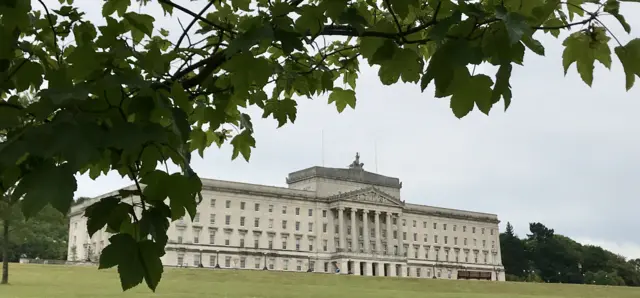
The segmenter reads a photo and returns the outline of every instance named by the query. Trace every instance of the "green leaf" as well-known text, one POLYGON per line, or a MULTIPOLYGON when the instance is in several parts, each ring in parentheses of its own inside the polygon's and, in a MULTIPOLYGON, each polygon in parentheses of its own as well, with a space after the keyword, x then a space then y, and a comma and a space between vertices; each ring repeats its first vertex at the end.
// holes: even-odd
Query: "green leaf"
POLYGON ((323 10, 319 6, 309 5, 303 5, 301 8, 300 17, 296 19, 295 24, 296 30, 300 33, 306 33, 308 29, 308 32, 312 35, 316 35, 323 29, 326 18, 323 13, 323 10))
POLYGON ((103 228, 107 223, 113 210, 117 207, 120 202, 120 199, 113 197, 106 197, 86 208, 84 215, 87 219, 87 231, 90 237, 96 232, 103 228))
POLYGON ((328 103, 330 104, 335 102, 338 112, 341 113, 345 109, 347 105, 354 109, 356 105, 356 101, 355 92, 352 90, 346 90, 339 87, 334 87, 328 99, 328 103))
POLYGON ((13 78, 15 82, 16 91, 21 92, 27 90, 31 86, 36 87, 34 88, 39 89, 43 82, 43 75, 44 71, 41 65, 35 62, 29 61, 28 60, 25 62, 17 65, 15 74, 13 78))
POLYGON ((32 170, 22 178, 14 193, 18 196, 24 195, 22 203, 22 210, 25 217, 30 218, 32 217, 49 203, 56 209, 62 213, 67 214, 73 200, 73 195, 77 188, 76 180, 74 176, 75 172, 68 164, 64 164, 57 166, 51 163, 46 163, 32 170))
POLYGON ((132 35, 135 43, 139 43, 142 39, 142 34, 147 35, 151 38, 154 26, 153 24, 155 20, 152 16, 144 14, 140 14, 133 12, 129 12, 124 14, 123 18, 133 27, 132 31, 132 35))
POLYGON ((488 114, 492 106, 491 97, 492 93, 491 86, 493 85, 493 81, 487 75, 477 75, 468 77, 468 70, 464 69, 456 72, 455 88, 452 95, 450 105, 453 112, 456 117, 461 118, 467 115, 471 111, 473 110, 474 104, 484 113, 488 114))
POLYGON ((234 137, 230 142, 233 147, 232 160, 238 157, 239 154, 242 154, 243 158, 247 161, 249 161, 251 153, 251 148, 255 148, 255 140, 251 134, 248 130, 244 130, 239 134, 234 137))
POLYGON ((288 119, 293 123, 295 122, 297 110, 297 102, 289 98, 286 98, 282 100, 272 99, 267 101, 264 110, 262 117, 265 118, 271 115, 276 119, 278 123, 278 127, 282 127, 285 123, 286 124, 288 119))
POLYGON ((545 51, 544 47, 539 41, 535 39, 531 36, 527 35, 522 37, 522 41, 526 47, 533 51, 535 53, 539 55, 543 56, 545 55, 545 51))
POLYGON ((492 94, 491 99, 492 105, 498 102, 501 96, 503 97, 505 106, 505 111, 507 110, 510 104, 512 95, 509 81, 511 74, 512 68, 512 64, 502 64, 499 68, 496 74, 496 82, 492 94))
POLYGON ((517 13, 513 12, 507 12, 502 6, 496 6, 496 17, 502 20, 506 26, 508 35, 511 43, 514 44, 518 42, 525 34, 529 33, 530 29, 525 17, 517 13))
POLYGON ((615 48, 615 52, 622 64, 625 72, 626 78, 626 89, 629 90, 634 84, 635 80, 635 76, 640 77, 640 39, 637 38, 630 41, 624 46, 619 46, 615 48))
POLYGON ((155 291, 160 280, 163 272, 163 266, 160 258, 164 255, 164 251, 162 247, 150 240, 145 240, 138 243, 139 253, 144 271, 144 278, 149 288, 155 292, 155 291))
POLYGON ((601 62, 605 67, 610 68, 611 62, 611 53, 607 42, 610 38, 606 34, 603 28, 594 28, 594 32, 590 34, 584 31, 576 32, 567 37, 563 43, 565 47, 563 54, 563 63, 565 75, 571 65, 575 62, 579 73, 582 79, 587 85, 591 86, 593 81, 593 72, 595 59, 601 62))
POLYGON ((0 130, 4 129, 13 128, 21 125, 22 121, 20 120, 24 113, 21 107, 7 104, 0 103, 0 130))
POLYGON ((617 0, 609 0, 605 3, 604 7, 604 11, 611 14, 612 15, 618 20, 624 29, 627 33, 630 33, 631 29, 630 25, 627 23, 623 15, 621 15, 619 11, 620 7, 620 2, 617 0))
POLYGON ((117 11, 118 12, 118 16, 122 17, 126 12, 127 8, 131 5, 131 0, 108 0, 103 4, 102 11, 102 15, 105 17, 112 15, 113 13, 117 11))

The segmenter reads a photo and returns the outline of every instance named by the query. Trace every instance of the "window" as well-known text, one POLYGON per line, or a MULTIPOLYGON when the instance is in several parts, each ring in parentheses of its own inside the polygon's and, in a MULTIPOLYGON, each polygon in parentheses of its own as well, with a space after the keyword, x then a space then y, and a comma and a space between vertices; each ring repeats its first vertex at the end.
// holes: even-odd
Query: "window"
POLYGON ((310 243, 309 246, 309 251, 313 251, 313 243, 310 243))
POLYGON ((287 238, 283 238, 282 241, 282 249, 285 250, 287 249, 287 238))
POLYGON ((245 207, 246 203, 245 202, 241 202, 240 204, 240 208, 241 210, 245 210, 245 207))
POLYGON ((392 222, 393 225, 397 225, 397 218, 395 217, 393 217, 392 222))
POLYGON ((413 233, 413 241, 417 241, 417 233, 413 233))
POLYGON ((477 239, 474 238, 474 246, 477 246, 477 239))
POLYGON ((324 252, 328 251, 328 242, 327 240, 323 240, 323 251, 326 251, 324 252))
POLYGON ((269 208, 268 210, 271 214, 273 211, 274 205, 269 205, 269 208))
POLYGON ((216 205, 216 199, 210 199, 210 207, 215 207, 216 205))
POLYGON ((210 214, 210 224, 213 225, 215 224, 215 214, 210 214))
POLYGON ((182 266, 184 263, 184 254, 178 254, 177 259, 177 265, 182 266))
POLYGON ((363 232, 363 227, 359 227, 358 230, 359 230, 358 235, 363 236, 364 235, 363 232))
POLYGON ((485 233, 485 228, 482 228, 481 230, 481 234, 484 235, 485 233))
POLYGON ((230 246, 230 236, 227 232, 225 240, 225 244, 226 246, 230 246))
POLYGON ((259 203, 255 203, 254 207, 254 211, 259 211, 260 209, 260 204, 259 203))
POLYGON ((244 247, 244 243, 245 241, 244 240, 246 239, 242 238, 240 240, 240 245, 239 245, 242 249, 244 247))
POLYGON ((454 237, 454 245, 457 245, 458 240, 457 242, 458 238, 459 237, 454 237))
POLYGON ((490 235, 494 235, 494 229, 491 229, 490 231, 490 235))
POLYGON ((313 209, 309 209, 308 212, 308 216, 313 216, 313 209))
POLYGON ((376 234, 375 236, 375 228, 371 228, 370 231, 370 236, 371 238, 375 238, 376 234))
POLYGON ((295 215, 300 215, 300 209, 301 208, 297 207, 295 209, 295 215))
POLYGON ((193 221, 197 223, 198 221, 199 223, 200 214, 197 212, 194 217, 193 221))
POLYGON ((444 236, 444 244, 447 244, 448 240, 448 236, 444 236))
POLYGON ((231 202, 232 201, 228 200, 225 202, 225 206, 226 208, 230 208, 231 206, 231 202))
POLYGON ((465 263, 468 263, 469 262, 468 257, 468 252, 465 252, 465 263))
POLYGON ((397 239, 397 230, 394 230, 393 233, 393 239, 397 239))
POLYGON ((195 233, 193 240, 194 245, 195 244, 198 244, 199 242, 199 233, 195 233))
POLYGON ((210 231, 209 238, 209 244, 215 244, 215 231, 210 231))
POLYGON ((255 218, 254 221, 254 227, 257 228, 260 226, 260 218, 255 218))
POLYGON ((240 218, 240 226, 244 227, 245 223, 245 217, 243 216, 241 217, 240 218))
POLYGON ((329 224, 325 223, 323 225, 323 233, 327 233, 327 229, 328 225, 329 224))
POLYGON ((453 231, 455 232, 457 229, 457 225, 453 225, 453 231))
POLYGON ((283 270, 288 270, 289 265, 289 261, 290 260, 286 259, 284 260, 283 261, 283 270))
POLYGON ((437 245, 438 241, 438 235, 434 235, 434 243, 436 243, 437 245))
POLYGON ((492 241, 492 249, 496 248, 495 247, 495 241, 492 241))
POLYGON ((417 277, 421 277, 421 268, 417 267, 419 268, 416 268, 416 275, 417 277))
POLYGON ((296 244, 296 251, 300 251, 300 240, 298 237, 295 242, 296 244))
POLYGON ((434 222, 433 225, 433 229, 436 230, 437 228, 437 223, 434 222))
POLYGON ((423 240, 425 243, 428 242, 428 234, 424 234, 424 239, 423 240))
POLYGON ((273 224, 274 220, 273 219, 269 219, 268 228, 271 228, 269 229, 273 228, 273 224))
POLYGON ((225 218, 225 223, 226 225, 230 225, 231 217, 230 215, 226 215, 225 218))
POLYGON ((417 221, 415 220, 413 220, 413 227, 416 227, 417 223, 417 221))
POLYGON ((287 227, 287 222, 286 220, 282 220, 282 229, 285 229, 286 231, 287 227))
POLYGON ((282 214, 286 214, 287 212, 287 206, 283 206, 282 210, 282 214))
POLYGON ((297 260, 296 265, 296 270, 298 271, 302 271, 302 262, 301 260, 297 260))
POLYGON ((446 232, 447 228, 447 224, 443 224, 443 230, 445 230, 446 232))
POLYGON ((210 267, 214 267, 216 263, 216 256, 214 255, 210 255, 209 261, 209 265, 210 267))
POLYGON ((464 245, 467 246, 467 238, 464 238, 464 245))
POLYGON ((177 243, 182 243, 183 241, 183 237, 182 236, 178 236, 177 239, 177 243))
POLYGON ((231 267, 231 256, 226 256, 225 259, 225 267, 229 267, 227 268, 231 267))
POLYGON ((300 223, 301 222, 297 221, 295 223, 295 230, 298 231, 300 230, 300 223))
POLYGON ((425 221, 423 221, 423 228, 426 229, 427 227, 427 222, 425 221))
POLYGON ((486 248, 486 240, 482 240, 482 244, 483 248, 486 248))
POLYGON ((406 276, 409 276, 407 277, 411 276, 410 271, 410 269, 412 268, 408 267, 406 269, 406 276))
POLYGON ((313 223, 308 223, 308 230, 309 232, 313 232, 313 223))
POLYGON ((476 228, 474 227, 472 227, 472 233, 475 233, 476 232, 476 228))
POLYGON ((402 226, 406 226, 406 221, 404 218, 402 221, 402 226))
POLYGON ((246 264, 246 257, 241 257, 240 260, 240 268, 245 268, 246 264))
POLYGON ((485 254, 484 257, 484 263, 487 264, 488 262, 487 258, 487 254, 485 254))
POLYGON ((323 218, 326 218, 327 216, 327 210, 322 210, 322 214, 323 218))
POLYGON ((351 227, 349 226, 347 226, 347 235, 351 235, 351 227))
POLYGON ((275 259, 274 258, 270 258, 272 259, 269 259, 269 269, 273 270, 274 268, 275 259))
POLYGON ((417 260, 418 256, 418 248, 414 248, 414 258, 416 258, 417 260))
POLYGON ((429 248, 427 247, 425 247, 425 259, 429 259, 429 248))
POLYGON ((255 249, 259 248, 259 239, 254 239, 254 248, 257 248, 255 249))
POLYGON ((315 271, 315 261, 309 261, 309 268, 311 271, 315 271))
POLYGON ((200 257, 202 257, 198 254, 195 254, 194 257, 194 261, 193 263, 195 267, 199 267, 201 261, 200 257))
POLYGON ((403 240, 406 240, 407 236, 407 232, 403 232, 403 240))
POLYGON ((254 264, 254 268, 256 269, 260 269, 260 264, 261 266, 260 259, 261 258, 256 257, 254 261, 255 262, 254 264))
POLYGON ((463 232, 466 232, 466 226, 463 226, 463 232))

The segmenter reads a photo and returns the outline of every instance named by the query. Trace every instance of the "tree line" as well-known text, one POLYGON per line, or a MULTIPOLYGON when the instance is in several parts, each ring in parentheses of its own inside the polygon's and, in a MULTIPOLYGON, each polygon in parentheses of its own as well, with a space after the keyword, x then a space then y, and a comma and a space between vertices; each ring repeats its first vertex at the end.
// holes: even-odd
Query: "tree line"
POLYGON ((500 234, 500 241, 502 258, 507 280, 516 281, 585 284, 631 286, 640 286, 640 258, 627 260, 624 256, 613 253, 598 246, 590 245, 583 245, 563 235, 555 234, 553 229, 548 228, 544 225, 538 222, 529 224, 530 234, 521 239, 514 233, 512 224, 507 223, 506 231, 500 234))

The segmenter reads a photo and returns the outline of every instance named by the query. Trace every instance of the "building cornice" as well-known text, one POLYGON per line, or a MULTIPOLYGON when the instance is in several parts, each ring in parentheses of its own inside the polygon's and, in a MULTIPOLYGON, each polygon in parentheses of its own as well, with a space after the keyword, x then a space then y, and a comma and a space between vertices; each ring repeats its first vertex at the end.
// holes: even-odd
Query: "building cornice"
POLYGON ((373 186, 381 186, 399 189, 403 186, 399 179, 365 171, 361 168, 350 168, 346 169, 342 168, 332 168, 316 166, 290 173, 286 179, 287 184, 291 184, 302 181, 314 178, 321 178, 366 184, 373 186))

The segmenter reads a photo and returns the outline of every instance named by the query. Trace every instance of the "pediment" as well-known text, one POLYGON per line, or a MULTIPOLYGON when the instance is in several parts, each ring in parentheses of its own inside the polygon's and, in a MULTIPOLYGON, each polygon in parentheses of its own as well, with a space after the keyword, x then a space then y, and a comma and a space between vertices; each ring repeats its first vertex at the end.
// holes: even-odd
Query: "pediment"
POLYGON ((328 199, 331 201, 349 201, 363 203, 367 203, 397 207, 402 207, 403 202, 381 190, 374 187, 369 187, 367 188, 360 189, 353 191, 339 194, 333 196, 328 199))

